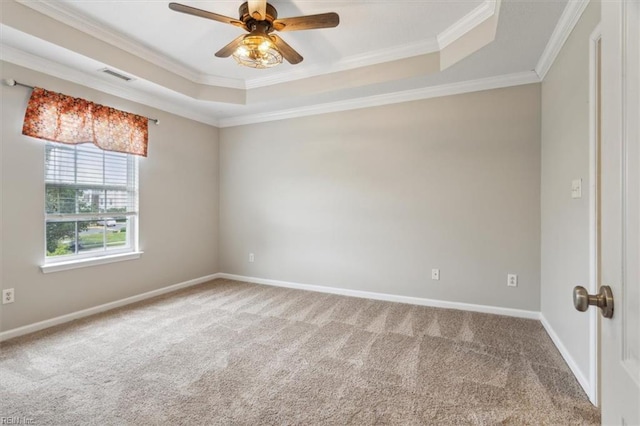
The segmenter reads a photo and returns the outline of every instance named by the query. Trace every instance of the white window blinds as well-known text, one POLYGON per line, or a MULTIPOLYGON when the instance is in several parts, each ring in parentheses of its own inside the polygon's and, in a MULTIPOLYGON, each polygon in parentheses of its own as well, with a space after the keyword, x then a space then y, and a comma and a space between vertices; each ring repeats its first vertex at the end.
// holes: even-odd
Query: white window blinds
POLYGON ((47 232, 47 257, 87 253, 97 255, 106 251, 133 249, 132 232, 138 212, 138 191, 137 160, 134 155, 103 150, 90 143, 73 145, 47 142, 45 156, 45 216, 47 232))

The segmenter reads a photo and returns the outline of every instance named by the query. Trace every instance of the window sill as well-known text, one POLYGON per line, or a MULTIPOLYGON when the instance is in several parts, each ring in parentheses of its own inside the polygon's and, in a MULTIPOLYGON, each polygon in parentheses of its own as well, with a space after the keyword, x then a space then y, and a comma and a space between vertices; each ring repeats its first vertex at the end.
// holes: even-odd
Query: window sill
POLYGON ((47 264, 40 266, 41 271, 46 274, 49 273, 81 268, 117 262, 138 259, 143 253, 142 251, 98 257, 62 262, 47 264))

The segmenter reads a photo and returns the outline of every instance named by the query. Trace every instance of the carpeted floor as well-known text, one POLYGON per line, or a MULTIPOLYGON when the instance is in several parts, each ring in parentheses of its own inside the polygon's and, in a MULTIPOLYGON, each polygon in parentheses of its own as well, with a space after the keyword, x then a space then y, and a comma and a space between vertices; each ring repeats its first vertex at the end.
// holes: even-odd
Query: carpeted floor
POLYGON ((218 280, 2 343, 0 359, 0 416, 31 419, 38 425, 93 424, 97 425, 156 424, 336 424, 403 424, 598 424, 599 412, 590 403, 538 321, 361 299, 222 280, 218 280))

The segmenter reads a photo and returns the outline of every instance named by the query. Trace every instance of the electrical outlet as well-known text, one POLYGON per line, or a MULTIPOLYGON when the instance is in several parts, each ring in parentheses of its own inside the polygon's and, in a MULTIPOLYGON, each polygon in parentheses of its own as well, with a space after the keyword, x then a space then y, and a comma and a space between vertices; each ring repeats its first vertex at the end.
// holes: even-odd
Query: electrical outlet
POLYGON ((13 288, 9 288, 11 289, 3 289, 2 294, 2 304, 4 304, 13 303, 15 298, 15 293, 13 288))
POLYGON ((255 258, 254 253, 249 253, 249 262, 254 262, 255 258))
POLYGON ((518 280, 518 276, 515 274, 508 274, 507 277, 507 286, 512 287, 517 287, 518 280))
POLYGON ((431 276, 432 280, 439 280, 440 278, 440 273, 439 269, 432 269, 431 276))

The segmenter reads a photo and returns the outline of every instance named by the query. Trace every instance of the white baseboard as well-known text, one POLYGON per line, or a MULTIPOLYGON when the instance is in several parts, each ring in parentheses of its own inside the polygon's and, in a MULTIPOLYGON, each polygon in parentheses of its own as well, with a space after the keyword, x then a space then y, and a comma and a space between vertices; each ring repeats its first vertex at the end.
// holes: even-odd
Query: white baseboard
POLYGON ((166 287, 104 304, 39 322, 6 331, 0 333, 0 342, 16 337, 35 332, 47 328, 106 311, 112 309, 120 307, 147 299, 164 294, 219 278, 219 274, 213 274, 190 280, 166 287))
POLYGON ((425 306, 452 309, 494 314, 538 320, 540 317, 540 312, 491 306, 445 301, 407 296, 348 289, 315 285, 304 284, 237 275, 223 273, 219 273, 217 277, 221 278, 260 284, 334 294, 356 297, 425 306))
POLYGON ((0 333, 0 342, 85 317, 130 304, 219 278, 290 288, 378 300, 388 301, 418 305, 461 310, 510 316, 522 318, 539 319, 540 312, 455 302, 389 294, 296 283, 221 273, 216 273, 155 290, 57 317, 9 330, 0 333))
POLYGON ((550 324, 546 319, 542 313, 540 313, 540 321, 567 364, 583 389, 591 401, 591 402, 595 404, 594 397, 595 394, 590 384, 563 343, 550 324))

